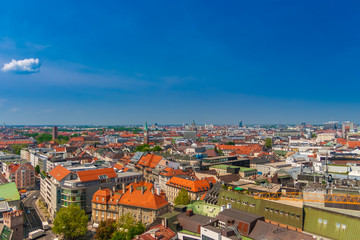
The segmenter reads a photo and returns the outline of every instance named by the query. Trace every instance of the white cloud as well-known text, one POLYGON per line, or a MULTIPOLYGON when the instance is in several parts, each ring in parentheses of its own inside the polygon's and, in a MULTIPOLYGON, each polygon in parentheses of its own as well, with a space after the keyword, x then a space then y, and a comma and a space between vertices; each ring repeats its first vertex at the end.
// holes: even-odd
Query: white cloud
POLYGON ((34 73, 39 72, 40 65, 41 65, 39 60, 38 58, 34 59, 35 58, 30 58, 28 59, 20 60, 16 60, 14 59, 9 63, 4 64, 3 68, 2 66, 2 71, 6 72, 23 73, 34 73))

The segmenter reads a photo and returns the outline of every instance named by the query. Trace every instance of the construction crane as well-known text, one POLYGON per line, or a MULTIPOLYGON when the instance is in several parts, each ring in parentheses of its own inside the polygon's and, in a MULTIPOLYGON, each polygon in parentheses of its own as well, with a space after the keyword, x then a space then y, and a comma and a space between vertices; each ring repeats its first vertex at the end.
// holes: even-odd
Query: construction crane
POLYGON ((276 192, 277 193, 264 192, 258 193, 260 192, 254 194, 254 198, 257 199, 280 200, 290 200, 295 201, 314 202, 331 203, 344 204, 349 204, 360 205, 360 195, 354 195, 334 194, 312 193, 304 192, 306 193, 298 193, 294 192, 290 193, 286 193, 276 192))

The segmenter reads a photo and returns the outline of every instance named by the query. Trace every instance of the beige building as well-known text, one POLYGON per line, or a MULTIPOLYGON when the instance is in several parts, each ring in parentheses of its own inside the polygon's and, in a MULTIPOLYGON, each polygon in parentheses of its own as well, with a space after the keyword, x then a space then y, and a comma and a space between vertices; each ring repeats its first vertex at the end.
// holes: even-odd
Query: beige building
POLYGON ((93 196, 92 203, 92 219, 93 223, 97 224, 108 219, 112 219, 116 220, 120 218, 120 216, 130 213, 136 220, 148 225, 155 221, 156 217, 169 211, 170 202, 166 201, 165 196, 163 196, 156 194, 152 183, 144 182, 140 182, 138 183, 133 183, 122 190, 115 192, 109 189, 98 190, 93 196))
POLYGON ((168 200, 170 203, 174 203, 174 201, 178 194, 181 189, 183 189, 187 190, 191 199, 192 200, 196 200, 198 199, 212 187, 212 184, 216 183, 215 179, 213 177, 207 178, 200 180, 196 178, 184 175, 178 175, 180 176, 175 176, 173 177, 167 182, 165 190, 166 196, 168 200))

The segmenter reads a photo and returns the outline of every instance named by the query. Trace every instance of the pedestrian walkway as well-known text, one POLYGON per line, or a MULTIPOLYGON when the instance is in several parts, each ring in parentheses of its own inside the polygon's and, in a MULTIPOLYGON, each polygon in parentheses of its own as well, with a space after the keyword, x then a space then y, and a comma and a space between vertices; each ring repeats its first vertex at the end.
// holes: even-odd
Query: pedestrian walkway
POLYGON ((53 220, 50 216, 50 215, 47 211, 45 207, 46 206, 41 205, 39 201, 41 200, 39 199, 38 198, 35 202, 35 208, 39 216, 42 221, 42 222, 47 221, 52 229, 53 225, 53 220))

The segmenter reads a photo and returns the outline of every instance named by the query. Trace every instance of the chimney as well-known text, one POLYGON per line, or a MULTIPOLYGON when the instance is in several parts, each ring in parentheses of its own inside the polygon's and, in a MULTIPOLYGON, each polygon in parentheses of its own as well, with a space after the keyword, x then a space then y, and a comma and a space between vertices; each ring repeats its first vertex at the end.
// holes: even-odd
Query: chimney
POLYGON ((125 190, 125 183, 122 183, 122 188, 124 192, 125 190))
POLYGON ((133 191, 133 186, 134 185, 130 184, 130 193, 134 192, 133 191))
POLYGON ((116 192, 116 190, 115 186, 113 186, 113 190, 111 196, 116 192))
POLYGON ((167 219, 166 216, 163 220, 162 218, 162 224, 166 229, 167 227, 167 219))
POLYGON ((153 186, 151 189, 151 193, 154 194, 155 194, 155 190, 153 186))
POLYGON ((145 194, 144 193, 144 191, 145 187, 141 187, 141 195, 145 194))
POLYGON ((186 211, 186 216, 190 217, 193 216, 193 211, 194 210, 190 209, 186 211))

